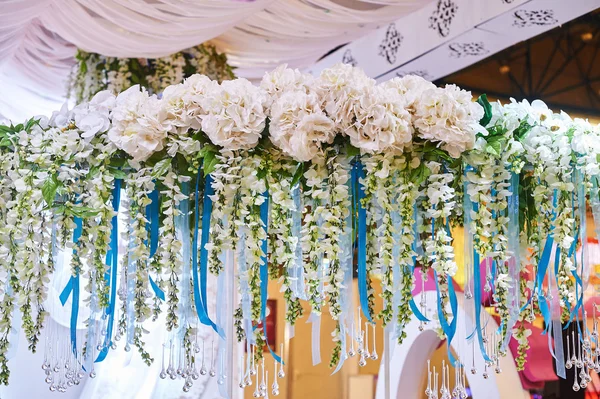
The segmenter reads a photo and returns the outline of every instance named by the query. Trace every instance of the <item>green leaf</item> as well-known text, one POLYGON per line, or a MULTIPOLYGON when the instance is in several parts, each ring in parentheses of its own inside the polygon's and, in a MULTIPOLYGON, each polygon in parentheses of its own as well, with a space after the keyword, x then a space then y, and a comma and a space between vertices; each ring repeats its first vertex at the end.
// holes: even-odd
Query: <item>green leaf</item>
POLYGON ((0 141, 0 147, 10 147, 12 144, 11 140, 9 138, 5 137, 3 137, 0 141))
POLYGON ((477 103, 478 103, 483 107, 484 111, 484 115, 482 119, 480 120, 480 124, 485 127, 490 121, 492 117, 492 107, 487 98, 487 94, 483 94, 477 99, 477 103))
POLYGON ((514 137, 518 140, 520 140, 525 137, 526 134, 531 130, 533 126, 528 123, 527 120, 522 120, 519 126, 513 133, 514 137))
POLYGON ((50 208, 53 205, 57 190, 62 184, 58 179, 56 174, 47 177, 42 186, 42 195, 45 201, 50 208))
POLYGON ((260 179, 264 179, 266 177, 267 173, 267 168, 262 168, 258 170, 257 174, 257 178, 260 179))
POLYGON ((120 168, 117 168, 110 166, 108 168, 109 173, 115 178, 118 179, 124 179, 127 177, 127 173, 120 168))
POLYGON ((425 181, 431 174, 431 170, 426 167, 422 162, 417 168, 412 170, 411 173, 410 177, 413 182, 418 185, 419 185, 425 181))
POLYGON ((346 144, 346 152, 349 157, 354 157, 360 155, 360 149, 357 148, 353 146, 348 142, 346 144))
POLYGON ((218 159, 216 156, 216 152, 208 152, 202 157, 204 158, 203 163, 203 170, 204 176, 208 175, 214 171, 216 166, 218 163, 218 159))
POLYGON ((94 216, 96 216, 99 212, 99 210, 90 208, 91 207, 83 206, 77 206, 67 209, 67 212, 73 216, 83 218, 94 216))
POLYGON ((294 187, 300 180, 304 173, 305 169, 305 164, 306 163, 303 162, 299 163, 295 173, 294 174, 291 183, 291 187, 294 187))
POLYGON ((40 120, 38 119, 33 119, 33 118, 27 121, 25 126, 24 129, 25 130, 29 132, 34 125, 38 124, 40 120))
POLYGON ((128 165, 128 161, 126 158, 122 157, 112 157, 110 161, 110 166, 116 168, 123 168, 128 165))
POLYGON ((172 159, 173 158, 167 158, 160 161, 155 164, 151 174, 153 178, 157 178, 163 176, 167 171, 171 165, 172 159))

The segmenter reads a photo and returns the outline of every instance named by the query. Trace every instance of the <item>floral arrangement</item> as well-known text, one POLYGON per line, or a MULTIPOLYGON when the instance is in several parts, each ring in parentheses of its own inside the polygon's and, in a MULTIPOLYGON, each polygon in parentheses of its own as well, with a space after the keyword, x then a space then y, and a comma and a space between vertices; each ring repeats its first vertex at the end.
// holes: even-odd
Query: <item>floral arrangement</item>
POLYGON ((153 59, 107 57, 99 54, 78 50, 76 57, 77 62, 73 69, 69 80, 68 95, 78 103, 89 100, 97 93, 106 89, 114 94, 124 91, 134 85, 141 85, 153 93, 161 93, 171 85, 180 83, 186 78, 196 74, 201 74, 219 82, 234 79, 233 68, 228 64, 226 55, 217 51, 214 45, 208 44, 202 44, 164 57, 153 59))
MULTIPOLYGON (((317 321, 326 306, 337 325, 331 334, 336 344, 330 364, 338 367, 358 349, 361 365, 377 356, 374 339, 370 352, 368 337, 376 316, 400 343, 406 336, 404 328, 416 311, 421 321, 437 319, 440 336, 451 342, 456 328, 456 299, 451 279, 456 272, 451 226, 464 225, 474 292, 465 295, 479 307, 483 292, 490 292, 502 326, 491 352, 502 353, 513 334, 525 356, 528 332, 522 325, 540 313, 551 322, 555 313, 567 321, 580 306, 587 275, 574 249, 583 238, 587 195, 598 205, 598 127, 551 112, 542 102, 489 103, 484 95, 475 102, 469 93, 453 85, 441 88, 413 75, 378 84, 354 66, 338 65, 314 77, 283 66, 266 75, 258 87, 243 79, 216 82, 203 75, 191 75, 181 83, 165 87, 160 98, 135 85, 114 95, 107 89, 74 107, 15 126, 0 126, 0 262, 3 292, 0 304, 0 382, 8 384, 9 370, 6 356, 14 313, 18 305, 30 350, 36 351, 47 312, 44 303, 60 250, 72 252, 70 267, 72 277, 63 294, 70 298, 76 324, 79 304, 90 307, 89 328, 83 343, 70 338, 76 370, 100 360, 124 337, 126 351, 135 346, 149 365, 154 359, 144 346, 145 324, 160 317, 174 338, 162 358, 164 376, 185 378, 184 391, 199 374, 207 374, 203 340, 201 368, 197 333, 203 324, 223 338, 228 320, 233 321, 237 339, 247 344, 248 355, 240 359, 240 386, 248 386, 256 376, 256 396, 266 392, 263 351, 271 339, 264 328, 268 283, 278 280, 286 301, 286 322, 292 327, 303 314, 302 300, 310 304, 311 320, 317 321), (437 315, 427 315, 423 306, 413 304, 414 273, 433 274, 439 298, 437 315), (209 309, 206 302, 207 279, 216 277, 220 299, 233 305, 209 309), (360 306, 358 321, 350 297, 354 264, 358 273, 360 306), (117 215, 124 216, 126 252, 118 254, 117 215), (375 316, 373 279, 381 279, 383 311, 375 316), (548 268, 553 242, 558 243, 553 265, 548 268), (544 291, 544 280, 553 288, 544 291)), ((222 386, 233 374, 225 369, 225 349, 211 350, 210 375, 217 375, 222 386)), ((481 316, 476 313, 477 336, 485 358, 492 364, 483 344, 481 316)))

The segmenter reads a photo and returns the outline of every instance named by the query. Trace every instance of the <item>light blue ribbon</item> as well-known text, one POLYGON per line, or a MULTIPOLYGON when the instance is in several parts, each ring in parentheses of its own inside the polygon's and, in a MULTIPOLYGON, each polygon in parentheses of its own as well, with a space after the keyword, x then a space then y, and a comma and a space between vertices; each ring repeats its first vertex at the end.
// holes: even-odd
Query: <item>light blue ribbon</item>
MULTIPOLYGON (((456 364, 456 360, 451 350, 451 342, 456 332, 458 317, 458 305, 455 290, 450 276, 446 276, 446 281, 447 281, 450 305, 453 316, 453 321, 449 324, 443 310, 443 303, 441 299, 441 294, 439 286, 439 282, 437 272, 433 268, 434 277, 436 285, 438 318, 443 332, 446 337, 447 345, 447 350, 450 363, 454 366, 456 364)), ((435 220, 431 219, 431 231, 432 239, 435 239, 435 220)), ((446 226, 447 234, 449 234, 449 226, 446 226)))
MULTIPOLYGON (((414 277, 415 269, 416 271, 417 257, 416 255, 418 250, 417 246, 419 234, 418 231, 418 225, 419 225, 417 208, 416 203, 413 207, 413 238, 412 249, 413 253, 412 263, 410 266, 410 272, 414 277)), ((411 297, 409 304, 411 310, 415 316, 419 321, 426 322, 431 321, 426 317, 425 317, 417 306, 414 300, 414 297, 411 297)), ((425 278, 424 273, 421 278, 425 278)))
POLYGON ((281 357, 274 353, 271 349, 266 327, 266 310, 268 295, 268 239, 269 207, 270 197, 268 191, 264 191, 263 195, 265 199, 260 206, 260 218, 265 230, 265 239, 262 240, 261 247, 263 254, 261 258, 260 273, 261 285, 260 289, 261 295, 261 317, 266 344, 273 358, 279 363, 283 363, 281 357))
POLYGON ((175 218, 175 227, 177 236, 182 244, 182 258, 180 298, 181 314, 182 321, 180 331, 182 340, 186 330, 184 326, 188 324, 187 321, 190 311, 190 306, 189 302, 190 296, 190 263, 191 259, 190 236, 189 207, 189 200, 190 190, 189 183, 185 181, 181 183, 181 192, 184 197, 178 204, 179 213, 175 218))
POLYGON ((358 283, 360 304, 364 317, 371 323, 373 323, 369 309, 367 280, 366 247, 367 219, 366 210, 361 201, 365 198, 364 186, 359 181, 365 177, 364 168, 360 160, 356 160, 353 166, 351 174, 352 176, 352 182, 355 188, 353 191, 356 193, 354 200, 358 215, 358 283))
MULTIPOLYGON (((480 265, 480 255, 474 247, 473 254, 474 280, 474 303, 475 309, 476 331, 479 345, 481 353, 485 361, 491 362, 491 360, 487 354, 485 346, 483 342, 481 319, 482 295, 482 289, 480 265)), ((478 212, 479 204, 476 202, 472 202, 472 208, 474 212, 478 212)))
POLYGON ((342 249, 340 264, 344 277, 343 284, 340 288, 340 303, 341 313, 339 317, 341 349, 341 354, 340 359, 335 369, 332 374, 338 373, 347 358, 347 330, 352 331, 353 327, 353 313, 351 297, 352 281, 352 268, 353 264, 352 249, 352 216, 350 213, 345 220, 340 245, 342 249), (348 322, 349 328, 346 327, 348 322))
MULTIPOLYGON (((71 294, 72 294, 72 300, 70 324, 70 331, 71 345, 73 353, 77 354, 77 323, 79 308, 80 282, 80 271, 76 269, 76 275, 72 276, 59 297, 59 298, 63 307, 71 294)), ((78 243, 82 233, 82 219, 78 217, 74 217, 75 229, 73 235, 73 253, 76 253, 78 243)))
POLYGON ((212 186, 212 178, 210 174, 206 176, 203 203, 202 230, 200 253, 200 279, 198 273, 198 237, 199 215, 199 184, 202 170, 199 168, 196 180, 195 193, 195 220, 192 247, 192 275, 194 287, 194 298, 195 306, 200 322, 205 325, 209 326, 222 337, 225 336, 223 331, 218 328, 208 315, 206 292, 207 278, 207 268, 208 254, 205 248, 209 238, 211 211, 212 213, 212 200, 209 198, 214 194, 214 190, 212 186))
MULTIPOLYGON (((159 210, 160 208, 159 191, 155 188, 148 196, 151 202, 146 208, 146 213, 149 224, 148 230, 149 230, 150 241, 149 258, 154 257, 158 247, 160 222, 159 221, 159 210)), ((163 301, 165 300, 165 293, 158 285, 150 275, 149 280, 152 289, 156 296, 163 301)))
POLYGON ((508 273, 511 279, 512 284, 509 290, 509 318, 506 328, 507 333, 504 336, 501 348, 505 351, 512 336, 512 331, 519 317, 520 305, 520 289, 519 285, 520 275, 520 266, 519 223, 519 174, 513 172, 511 176, 510 187, 511 194, 508 198, 508 225, 507 229, 508 237, 508 249, 512 256, 513 262, 508 261, 508 273))
POLYGON ((297 243, 294 249, 294 261, 292 266, 290 269, 290 276, 293 280, 292 285, 292 293, 295 298, 306 299, 306 295, 304 283, 304 267, 302 247, 301 237, 302 211, 302 199, 299 185, 296 185, 292 190, 292 195, 295 209, 291 212, 292 222, 292 236, 298 238, 297 243))
POLYGON ((108 316, 108 320, 105 341, 101 349, 95 362, 102 362, 106 357, 112 343, 112 334, 114 321, 116 302, 118 267, 118 241, 119 237, 118 230, 118 212, 119 208, 122 183, 122 179, 115 179, 112 194, 112 204, 115 214, 112 219, 111 226, 111 236, 109 248, 106 258, 106 263, 108 267, 105 277, 106 281, 110 284, 110 292, 109 305, 106 310, 106 315, 108 316))

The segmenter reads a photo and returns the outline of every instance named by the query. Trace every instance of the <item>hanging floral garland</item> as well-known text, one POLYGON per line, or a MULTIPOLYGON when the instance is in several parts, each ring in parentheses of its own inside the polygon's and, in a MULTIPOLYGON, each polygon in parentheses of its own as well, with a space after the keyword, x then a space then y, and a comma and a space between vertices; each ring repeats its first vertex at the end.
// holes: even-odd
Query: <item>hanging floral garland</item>
POLYGON ((88 53, 79 49, 76 56, 77 62, 72 72, 68 88, 68 94, 78 103, 89 100, 100 91, 107 90, 115 94, 123 91, 134 85, 138 84, 146 88, 153 93, 162 93, 168 86, 180 83, 186 78, 198 73, 220 82, 234 78, 233 68, 228 64, 226 55, 218 52, 212 44, 202 44, 165 57, 153 59, 121 58, 109 57, 94 53, 88 53))
MULTIPOLYGON (((336 344, 329 364, 337 369, 358 350, 361 365, 377 357, 374 318, 401 343, 413 313, 423 324, 435 320, 439 335, 450 343, 456 333, 457 303, 452 279, 456 272, 451 226, 465 225, 469 278, 465 299, 475 301, 474 339, 488 365, 496 363, 513 335, 519 342, 518 366, 523 367, 528 332, 523 323, 541 314, 548 325, 572 319, 582 307, 582 294, 589 275, 574 250, 584 238, 586 195, 598 210, 598 127, 554 113, 541 103, 489 104, 484 96, 474 103, 469 93, 451 85, 441 88, 413 75, 378 84, 358 69, 340 64, 314 77, 283 67, 265 75, 259 87, 243 79, 216 82, 203 75, 190 75, 183 83, 160 87, 160 98, 135 85, 115 95, 104 90, 71 110, 64 108, 49 118, 33 119, 19 126, 0 126, 0 233, 3 296, 0 307, 0 382, 8 383, 7 353, 13 313, 18 305, 30 349, 35 352, 46 313, 47 280, 52 277, 58 251, 72 252, 69 266, 72 276, 60 299, 71 304, 70 362, 78 371, 66 378, 75 384, 123 338, 126 351, 135 345, 146 363, 155 361, 143 343, 146 322, 164 316, 170 341, 160 377, 183 378, 185 391, 199 375, 217 376, 220 386, 230 386, 234 373, 227 361, 235 337, 246 345, 247 355, 240 355, 239 386, 255 385, 255 396, 264 396, 269 384, 264 365, 264 349, 281 362, 265 327, 269 282, 278 280, 286 302, 286 321, 292 327, 303 314, 302 301, 309 302, 313 336, 313 362, 319 362, 320 319, 326 306, 337 326, 331 334, 336 344), (426 315, 425 302, 413 303, 414 274, 433 275, 438 298, 437 313, 426 315), (483 294, 489 292, 502 326, 487 346, 481 306, 483 294), (212 329, 222 344, 207 353, 196 337, 201 326, 212 329), (76 328, 79 306, 91 308, 84 340, 77 340, 76 328), (220 303, 215 311, 207 306, 207 279, 215 279, 220 303), (126 251, 119 255, 116 215, 124 216, 126 251), (376 315, 373 280, 381 279, 383 311, 376 315), (351 287, 355 265, 358 276, 360 311, 353 305, 351 287)), ((277 379, 285 376, 282 362, 271 389, 278 393, 277 379)), ((463 353, 451 362, 464 368, 463 353)))

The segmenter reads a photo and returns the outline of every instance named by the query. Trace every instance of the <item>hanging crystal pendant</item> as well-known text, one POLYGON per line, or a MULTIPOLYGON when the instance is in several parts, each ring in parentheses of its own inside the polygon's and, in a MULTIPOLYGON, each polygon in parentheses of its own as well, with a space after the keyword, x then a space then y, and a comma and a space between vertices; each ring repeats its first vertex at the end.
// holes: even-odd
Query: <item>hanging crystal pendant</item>
MULTIPOLYGON (((281 358, 281 362, 279 364, 279 370, 277 374, 278 378, 284 378, 285 376, 283 360, 284 358, 284 345, 282 342, 280 345, 281 358)), ((277 370, 277 364, 276 362, 274 370, 277 370)))

